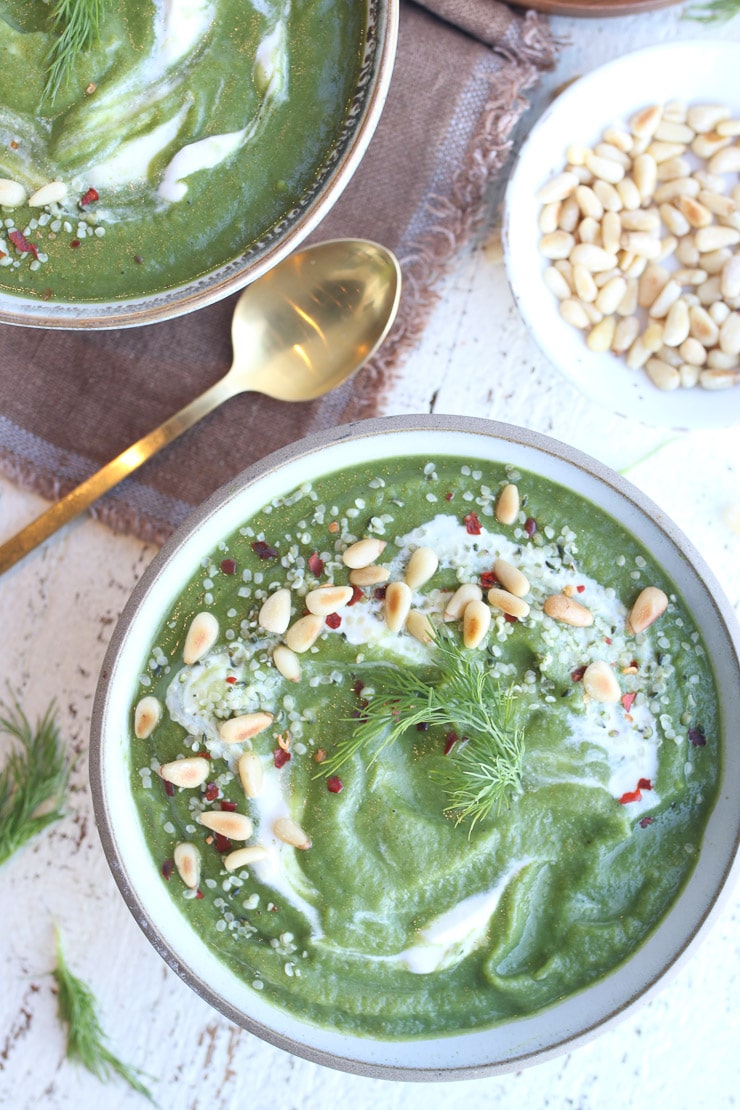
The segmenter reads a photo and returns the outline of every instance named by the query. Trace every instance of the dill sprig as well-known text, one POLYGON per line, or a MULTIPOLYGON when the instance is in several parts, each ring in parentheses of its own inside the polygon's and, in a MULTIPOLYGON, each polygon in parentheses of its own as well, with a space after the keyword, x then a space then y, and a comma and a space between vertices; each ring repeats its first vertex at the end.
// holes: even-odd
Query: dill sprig
POLYGON ((68 780, 69 768, 57 723, 53 702, 33 728, 15 698, 11 706, 0 703, 0 730, 13 738, 17 743, 10 752, 0 774, 0 864, 4 863, 25 842, 63 816, 62 806, 68 780))
POLYGON ((740 12, 740 0, 711 0, 707 3, 698 5, 692 5, 685 8, 682 14, 682 18, 708 24, 723 22, 731 19, 740 12))
POLYGON ((96 1010, 96 1000, 88 985, 70 971, 63 954, 60 933, 57 929, 56 942, 57 965, 52 973, 57 985, 57 1000, 59 1019, 66 1025, 67 1037, 67 1057, 80 1063, 99 1079, 106 1082, 114 1075, 118 1075, 138 1092, 153 1101, 152 1094, 139 1077, 144 1073, 125 1064, 112 1053, 105 1043, 107 1039, 100 1025, 96 1010))
POLYGON ((53 103, 63 84, 68 80, 80 54, 91 47, 98 38, 101 20, 106 0, 55 0, 51 12, 51 16, 57 36, 51 46, 46 61, 47 71, 43 98, 53 103))
POLYGON ((471 816, 474 824, 492 812, 498 812, 520 785, 524 750, 522 731, 512 727, 514 691, 502 692, 499 682, 481 660, 480 655, 464 648, 448 629, 440 628, 436 634, 437 661, 428 681, 408 665, 380 664, 374 672, 375 691, 365 698, 361 722, 350 735, 340 741, 334 754, 322 764, 321 774, 333 773, 358 753, 366 753, 371 766, 384 750, 417 724, 451 728, 467 743, 456 745, 457 752, 449 756, 446 770, 432 774, 445 787, 449 800, 446 812, 460 821, 471 816))

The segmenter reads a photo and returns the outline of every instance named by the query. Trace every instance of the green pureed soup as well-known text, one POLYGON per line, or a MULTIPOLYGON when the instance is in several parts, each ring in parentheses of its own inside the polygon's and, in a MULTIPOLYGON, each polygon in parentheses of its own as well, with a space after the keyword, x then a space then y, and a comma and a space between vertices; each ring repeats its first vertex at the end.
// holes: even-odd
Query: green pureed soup
POLYGON ((402 1038, 458 1032, 532 1013, 598 980, 630 955, 665 914, 694 866, 719 778, 718 715, 713 677, 701 637, 675 588, 643 547, 607 514, 567 489, 502 464, 441 457, 392 460, 325 477, 269 504, 206 555, 142 658, 139 693, 131 710, 131 781, 153 861, 168 891, 199 937, 241 978, 277 1005, 315 1023, 373 1037, 402 1038))
POLYGON ((99 40, 82 52, 55 94, 48 86, 48 57, 56 39, 48 3, 38 0, 0 0, 0 291, 48 299, 100 301, 150 294, 189 281, 237 257, 265 236, 312 190, 347 117, 362 65, 368 5, 362 0, 122 0, 102 5, 99 40))

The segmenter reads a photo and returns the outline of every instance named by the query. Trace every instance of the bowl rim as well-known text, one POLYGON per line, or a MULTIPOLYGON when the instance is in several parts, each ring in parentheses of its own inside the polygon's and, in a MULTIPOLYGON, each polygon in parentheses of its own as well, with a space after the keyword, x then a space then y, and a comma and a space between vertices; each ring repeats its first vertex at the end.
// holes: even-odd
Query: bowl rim
MULTIPOLYGON (((733 844, 710 896, 689 933, 683 932, 669 959, 623 1001, 574 1033, 552 1036, 547 1046, 510 1055, 507 1059, 433 1067, 378 1063, 318 1048, 269 1027, 219 996, 208 983, 184 963, 149 915, 127 871, 112 825, 106 793, 103 757, 107 707, 118 656, 128 637, 132 620, 170 562, 203 525, 237 495, 283 467, 346 441, 397 434, 436 432, 472 433, 496 442, 502 448, 515 445, 583 470, 600 485, 605 485, 662 534, 679 555, 711 611, 722 639, 729 649, 736 690, 740 689, 740 628, 734 620, 732 608, 710 568, 691 542, 655 503, 624 477, 576 448, 532 430, 482 418, 423 414, 410 414, 359 421, 314 434, 274 452, 250 466, 206 499, 158 552, 134 588, 115 627, 100 672, 92 713, 89 764, 91 792, 97 828, 109 867, 128 908, 156 951, 191 989, 224 1016, 273 1045, 318 1064, 369 1077, 409 1081, 456 1080, 501 1074, 545 1061, 582 1045, 623 1019, 654 996, 691 955, 721 911, 740 873, 740 817, 735 818, 733 844)), ((640 946, 609 975, 584 989, 589 991, 629 964, 663 925, 685 893, 695 867, 667 911, 640 946)), ((718 810, 728 770, 727 735, 732 726, 729 713, 722 719, 722 767, 714 811, 718 810)), ((533 1016, 546 1014, 564 1003, 555 1003, 533 1016)), ((497 1025, 485 1030, 495 1043, 497 1025)), ((302 1028, 319 1028, 299 1019, 295 1019, 302 1028)), ((412 454, 424 453, 424 444, 419 442, 412 454)), ((428 1038, 443 1046, 448 1037, 428 1038)), ((572 1001, 585 993, 583 989, 568 997, 572 1001)), ((474 453, 470 459, 485 457, 474 453)))
POLYGON ((176 318, 210 305, 240 290, 264 274, 298 247, 334 206, 359 166, 380 118, 390 85, 397 47, 400 0, 367 0, 366 43, 360 78, 342 126, 342 133, 325 155, 314 181, 288 212, 269 228, 248 249, 207 272, 175 286, 146 295, 110 301, 47 302, 13 294, 0 294, 0 324, 66 330, 109 330, 143 326, 176 318), (286 235, 282 236, 282 228, 293 217, 294 221, 286 235))
POLYGON ((678 430, 732 426, 740 421, 740 385, 717 391, 695 388, 660 391, 648 378, 644 369, 630 372, 622 358, 610 352, 591 352, 585 344, 585 334, 562 321, 554 294, 547 289, 541 276, 548 262, 537 248, 540 202, 536 200, 536 189, 565 167, 565 150, 569 142, 593 143, 604 128, 624 122, 632 112, 651 103, 664 103, 671 95, 663 79, 666 71, 688 73, 688 88, 676 89, 675 95, 686 101, 730 101, 728 92, 711 92, 719 64, 727 82, 733 81, 740 59, 740 41, 712 38, 653 43, 617 56, 583 73, 563 88, 533 123, 513 161, 503 198, 502 240, 507 281, 518 312, 538 349, 563 378, 599 407, 631 421, 678 430), (705 92, 691 93, 695 83, 705 85, 705 92), (539 280, 533 285, 533 273, 539 280))

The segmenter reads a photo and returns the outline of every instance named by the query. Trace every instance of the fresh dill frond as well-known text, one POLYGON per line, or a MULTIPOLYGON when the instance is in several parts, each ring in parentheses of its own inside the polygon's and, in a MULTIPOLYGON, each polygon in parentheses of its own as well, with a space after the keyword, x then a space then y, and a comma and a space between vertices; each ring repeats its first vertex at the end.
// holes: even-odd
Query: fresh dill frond
POLYGON ((106 0, 54 0, 51 16, 56 34, 46 60, 47 71, 43 99, 53 103, 62 86, 68 79, 81 53, 90 48, 97 40, 106 0))
POLYGON ((731 19, 740 12, 740 0, 708 0, 710 2, 698 5, 694 4, 685 8, 680 18, 708 24, 724 22, 731 19))
POLYGON ((457 753, 447 757, 449 762, 444 771, 432 775, 446 790, 449 800, 446 812, 459 820, 471 817, 474 824, 492 812, 498 812, 520 785, 524 748, 522 731, 512 727, 513 690, 502 692, 499 683, 477 653, 465 649, 449 630, 440 627, 434 639, 437 658, 427 678, 407 665, 380 664, 373 672, 373 692, 366 697, 361 720, 352 733, 340 741, 334 753, 322 764, 321 775, 332 774, 359 753, 365 754, 369 766, 374 763, 384 749, 393 744, 406 732, 420 724, 452 729, 465 744, 456 745, 457 753))
POLYGON ((0 865, 29 839, 63 816, 62 807, 68 779, 69 769, 63 744, 57 724, 54 704, 50 705, 33 728, 15 698, 12 705, 0 704, 0 730, 17 741, 0 772, 0 865))
POLYGON ((120 1076, 136 1091, 153 1101, 152 1095, 141 1079, 142 1072, 125 1064, 112 1053, 105 1043, 107 1039, 101 1027, 97 1014, 95 997, 87 984, 71 972, 64 957, 59 930, 57 930, 56 941, 57 966, 52 973, 57 985, 57 1002, 60 1021, 66 1026, 67 1038, 67 1057, 80 1063, 99 1079, 106 1082, 114 1075, 120 1076))

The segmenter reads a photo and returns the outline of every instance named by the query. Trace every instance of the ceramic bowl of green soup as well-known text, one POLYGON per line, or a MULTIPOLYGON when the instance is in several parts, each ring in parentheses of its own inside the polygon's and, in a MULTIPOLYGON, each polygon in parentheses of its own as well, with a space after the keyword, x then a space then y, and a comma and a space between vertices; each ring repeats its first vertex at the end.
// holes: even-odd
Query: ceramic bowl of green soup
POLYGON ((100 678, 93 718, 91 778, 97 820, 108 861, 128 906, 157 951, 197 993, 230 1019, 278 1046, 331 1067, 396 1079, 463 1078, 517 1068, 578 1045, 646 999, 703 935, 734 876, 740 826, 740 643, 730 607, 692 544, 634 487, 593 460, 551 439, 507 425, 462 417, 406 416, 344 426, 272 454, 213 496, 167 544, 138 584, 113 636, 100 678))
POLYGON ((397 31, 398 0, 187 0, 128 0, 103 6, 96 33, 82 34, 83 49, 75 51, 73 30, 90 29, 90 0, 69 3, 69 27, 42 2, 0 0, 0 52, 13 62, 0 67, 0 322, 48 327, 115 328, 164 320, 203 306, 243 287, 295 248, 329 210, 356 169, 377 123, 390 79, 397 31))

